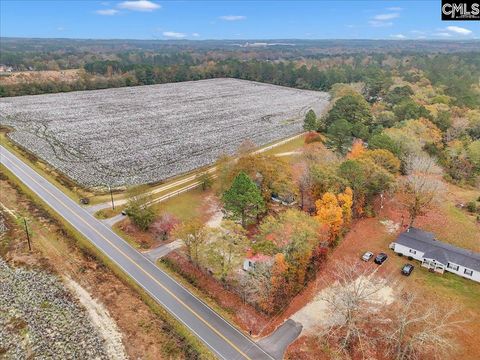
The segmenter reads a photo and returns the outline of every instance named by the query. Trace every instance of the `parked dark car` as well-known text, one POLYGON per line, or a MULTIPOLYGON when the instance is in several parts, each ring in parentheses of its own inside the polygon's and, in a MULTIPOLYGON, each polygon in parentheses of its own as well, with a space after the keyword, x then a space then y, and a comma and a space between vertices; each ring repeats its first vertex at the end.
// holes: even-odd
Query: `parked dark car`
POLYGON ((374 261, 375 263, 380 265, 387 260, 388 257, 387 254, 383 253, 379 253, 375 258, 374 261))
POLYGON ((87 198, 81 198, 80 201, 80 203, 86 205, 90 203, 90 200, 87 198))
POLYGON ((402 268, 401 273, 406 276, 408 276, 413 272, 414 268, 414 266, 410 264, 405 264, 402 268))

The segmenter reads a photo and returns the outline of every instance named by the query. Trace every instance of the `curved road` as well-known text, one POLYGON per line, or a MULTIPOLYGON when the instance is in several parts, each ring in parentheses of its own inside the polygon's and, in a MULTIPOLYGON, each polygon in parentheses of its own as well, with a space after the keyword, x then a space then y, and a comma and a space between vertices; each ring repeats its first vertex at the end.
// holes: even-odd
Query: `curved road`
POLYGON ((50 207, 59 214, 121 269, 153 298, 191 331, 219 358, 227 360, 248 359, 274 359, 258 345, 230 324, 141 254, 102 223, 10 152, 0 145, 0 162, 7 168, 46 203, 50 207))

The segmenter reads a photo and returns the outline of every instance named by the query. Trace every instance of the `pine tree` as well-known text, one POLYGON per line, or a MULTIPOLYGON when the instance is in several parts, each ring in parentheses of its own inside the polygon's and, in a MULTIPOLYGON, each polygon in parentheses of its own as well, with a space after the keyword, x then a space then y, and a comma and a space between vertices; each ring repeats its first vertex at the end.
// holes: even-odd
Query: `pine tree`
POLYGON ((303 127, 305 131, 316 131, 317 129, 317 119, 316 115, 314 111, 310 109, 306 114, 305 116, 304 123, 303 127))
POLYGON ((245 228, 247 223, 248 218, 256 216, 264 212, 265 206, 263 198, 259 189, 253 181, 242 171, 236 176, 230 189, 225 192, 222 198, 225 209, 231 214, 230 217, 235 220, 240 219, 243 227, 245 228))

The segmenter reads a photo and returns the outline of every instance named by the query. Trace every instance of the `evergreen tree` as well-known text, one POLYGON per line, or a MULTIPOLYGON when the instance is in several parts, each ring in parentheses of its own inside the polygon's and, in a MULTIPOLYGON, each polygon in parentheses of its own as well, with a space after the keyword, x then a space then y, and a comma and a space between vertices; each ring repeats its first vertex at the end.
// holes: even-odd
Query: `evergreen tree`
POLYGON ((311 108, 306 114, 305 116, 304 123, 303 127, 305 131, 313 131, 317 130, 317 118, 315 113, 311 108))
POLYGON ((362 96, 358 95, 346 95, 335 102, 335 104, 329 113, 326 119, 326 123, 327 127, 339 120, 345 120, 352 124, 360 124, 368 126, 372 123, 372 116, 369 104, 364 100, 362 96))
POLYGON ((265 204, 263 198, 259 189, 253 181, 242 171, 236 176, 230 189, 225 192, 222 198, 225 209, 231 213, 231 218, 236 220, 240 219, 243 227, 246 226, 248 218, 256 216, 265 211, 265 204))
POLYGON ((339 119, 330 125, 327 130, 327 146, 343 154, 348 150, 348 148, 352 142, 352 126, 347 120, 343 119, 339 119))

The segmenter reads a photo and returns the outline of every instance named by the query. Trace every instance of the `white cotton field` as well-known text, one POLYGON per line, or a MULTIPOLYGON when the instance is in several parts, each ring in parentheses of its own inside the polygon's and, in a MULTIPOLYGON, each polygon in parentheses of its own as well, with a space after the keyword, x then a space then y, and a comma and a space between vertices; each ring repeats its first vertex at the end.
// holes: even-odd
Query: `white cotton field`
POLYGON ((213 163, 222 153, 232 154, 245 139, 249 139, 259 146, 301 132, 304 114, 311 108, 319 115, 326 109, 329 100, 328 93, 302 90, 234 79, 213 79, 207 80, 123 88, 4 98, 0 98, 0 124, 13 127, 15 131, 9 133, 10 138, 85 187, 110 185, 115 186, 152 183, 213 163))

